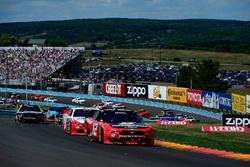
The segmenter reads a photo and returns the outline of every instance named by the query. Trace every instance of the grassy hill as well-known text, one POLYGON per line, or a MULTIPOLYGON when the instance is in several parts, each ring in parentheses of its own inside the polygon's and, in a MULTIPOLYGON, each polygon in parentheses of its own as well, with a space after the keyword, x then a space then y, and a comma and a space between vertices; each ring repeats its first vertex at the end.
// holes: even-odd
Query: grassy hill
POLYGON ((64 41, 68 44, 78 43, 79 44, 90 43, 89 47, 95 48, 94 43, 101 43, 100 47, 105 48, 157 48, 180 49, 191 49, 217 51, 232 52, 244 52, 250 53, 250 22, 225 20, 209 20, 203 19, 191 20, 160 20, 138 19, 130 19, 114 18, 112 19, 84 19, 60 21, 29 22, 27 23, 8 23, 0 24, 0 34, 8 34, 17 36, 19 39, 30 38, 46 38, 50 41, 59 39, 64 41))

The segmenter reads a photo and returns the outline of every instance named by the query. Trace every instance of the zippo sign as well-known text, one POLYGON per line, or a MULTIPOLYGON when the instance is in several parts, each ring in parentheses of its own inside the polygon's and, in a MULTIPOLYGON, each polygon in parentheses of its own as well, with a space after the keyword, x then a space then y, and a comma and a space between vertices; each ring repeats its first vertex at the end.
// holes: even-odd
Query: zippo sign
POLYGON ((126 97, 139 98, 143 97, 144 98, 148 98, 148 86, 146 85, 126 85, 126 97))
POLYGON ((114 83, 104 82, 103 85, 103 95, 110 96, 120 96, 124 97, 125 95, 125 84, 121 83, 114 83))
POLYGON ((202 91, 200 90, 191 89, 187 89, 187 104, 191 104, 201 106, 202 104, 202 91))
POLYGON ((226 126, 246 126, 250 128, 250 115, 229 115, 223 114, 223 119, 222 117, 223 125, 226 126))

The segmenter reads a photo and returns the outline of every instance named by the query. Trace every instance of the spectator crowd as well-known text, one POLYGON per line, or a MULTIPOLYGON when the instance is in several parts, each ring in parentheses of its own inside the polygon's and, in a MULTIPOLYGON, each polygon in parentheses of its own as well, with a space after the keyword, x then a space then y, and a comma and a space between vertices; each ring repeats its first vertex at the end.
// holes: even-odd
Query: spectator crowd
POLYGON ((0 48, 0 68, 1 74, 0 78, 3 79, 7 78, 8 80, 17 82, 21 83, 25 83, 26 76, 29 82, 34 82, 42 79, 42 78, 47 76, 54 72, 71 59, 75 56, 79 55, 82 49, 76 48, 52 48, 48 47, 40 48, 20 48, 14 47, 12 48, 0 48))

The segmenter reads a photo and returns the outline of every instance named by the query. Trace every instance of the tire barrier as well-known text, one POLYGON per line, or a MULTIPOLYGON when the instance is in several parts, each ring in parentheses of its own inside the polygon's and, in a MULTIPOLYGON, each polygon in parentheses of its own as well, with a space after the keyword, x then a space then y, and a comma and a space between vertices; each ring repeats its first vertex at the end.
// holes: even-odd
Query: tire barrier
MULTIPOLYGON (((31 94, 38 94, 50 96, 58 96, 75 98, 76 97, 88 99, 99 100, 108 100, 113 101, 138 105, 142 105, 160 108, 167 108, 171 109, 195 114, 200 115, 219 120, 222 120, 222 113, 216 113, 208 111, 203 109, 199 109, 186 106, 181 106, 179 105, 166 103, 156 102, 145 100, 132 99, 126 98, 116 97, 112 97, 100 95, 93 95, 74 93, 66 93, 62 92, 48 91, 24 89, 1 88, 0 88, 0 92, 12 92, 26 94, 24 93, 31 94)), ((33 104, 49 105, 53 105, 56 106, 56 105, 64 107, 70 105, 57 103, 43 102, 38 102, 32 101, 33 104)))

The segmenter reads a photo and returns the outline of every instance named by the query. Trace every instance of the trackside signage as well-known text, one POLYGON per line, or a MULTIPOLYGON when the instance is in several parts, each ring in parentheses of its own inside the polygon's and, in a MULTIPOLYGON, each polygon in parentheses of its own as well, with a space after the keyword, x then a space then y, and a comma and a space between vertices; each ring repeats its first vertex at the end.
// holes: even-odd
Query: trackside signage
POLYGON ((232 93, 232 110, 243 114, 246 114, 246 97, 244 96, 232 93))
POLYGON ((148 98, 150 99, 163 100, 167 100, 166 95, 166 86, 165 86, 149 85, 148 88, 148 98))
POLYGON ((140 85, 134 84, 132 85, 126 85, 126 97, 139 98, 148 98, 148 85, 140 85))
POLYGON ((202 104, 202 91, 200 90, 191 89, 187 89, 187 104, 191 104, 201 106, 202 104))
POLYGON ((222 121, 224 126, 246 126, 250 128, 250 115, 231 115, 223 114, 222 121))
POLYGON ((121 83, 105 82, 103 84, 103 94, 107 96, 120 96, 124 97, 125 95, 125 85, 121 83))
POLYGON ((168 101, 174 102, 187 103, 187 96, 186 98, 187 92, 187 88, 171 87, 167 87, 167 97, 168 101))
POLYGON ((155 122, 157 123, 155 124, 160 125, 162 125, 165 126, 163 125, 168 126, 189 126, 190 124, 190 122, 188 121, 169 121, 159 120, 155 122))
POLYGON ((241 133, 239 132, 247 133, 249 130, 247 126, 237 126, 239 127, 233 126, 215 126, 206 125, 202 126, 202 131, 205 132, 236 132, 241 133))

